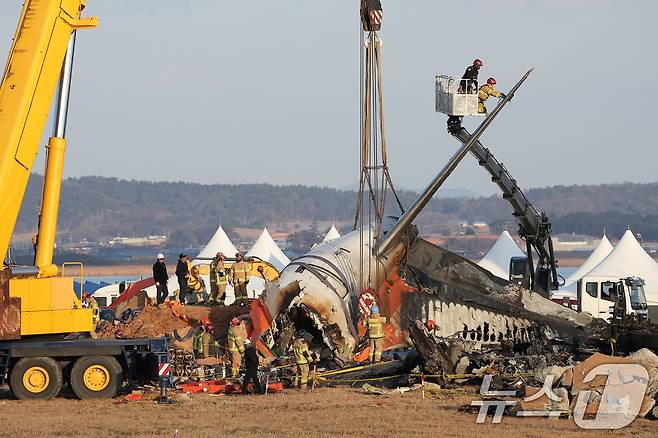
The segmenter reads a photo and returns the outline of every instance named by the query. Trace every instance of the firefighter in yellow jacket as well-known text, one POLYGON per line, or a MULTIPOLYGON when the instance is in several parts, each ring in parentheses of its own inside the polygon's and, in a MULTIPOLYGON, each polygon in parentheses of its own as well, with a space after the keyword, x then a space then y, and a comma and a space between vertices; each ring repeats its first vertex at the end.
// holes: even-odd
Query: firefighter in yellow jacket
POLYGON ((201 319, 198 333, 193 338, 193 349, 196 354, 197 358, 205 359, 213 355, 217 348, 217 343, 214 337, 214 327, 209 318, 206 317, 201 319))
POLYGON ((309 350, 306 341, 300 332, 293 343, 293 350, 295 361, 297 368, 297 375, 296 380, 298 389, 307 389, 309 376, 309 363, 312 363, 314 360, 313 356, 309 350))
POLYGON ((242 360, 242 355, 244 352, 244 341, 242 337, 242 332, 240 328, 240 322, 238 318, 232 318, 228 332, 228 350, 231 356, 232 374, 234 378, 238 376, 242 360))
POLYGON ((204 282, 200 275, 198 266, 192 266, 189 273, 188 278, 188 291, 187 298, 189 303, 193 304, 202 303, 205 301, 206 291, 204 282))
POLYGON ((386 318, 380 316, 379 309, 374 303, 371 308, 371 313, 366 322, 366 326, 368 330, 369 344, 369 359, 370 363, 380 362, 384 344, 384 336, 383 325, 386 321, 386 318))
POLYGON ((248 304, 247 291, 247 286, 249 279, 249 274, 251 270, 250 264, 244 261, 244 256, 240 253, 236 253, 236 262, 233 264, 232 269, 231 281, 233 285, 235 293, 235 303, 240 306, 244 306, 248 304))
POLYGON ((226 289, 228 281, 227 269, 225 262, 226 257, 223 253, 219 252, 212 261, 210 267, 210 276, 211 294, 209 300, 211 305, 215 305, 224 306, 225 300, 226 289))
POLYGON ((478 100, 479 98, 478 107, 478 112, 483 114, 487 114, 487 109, 484 103, 489 97, 489 96, 505 98, 506 96, 505 94, 495 89, 496 82, 495 78, 492 77, 487 80, 487 83, 480 88, 478 94, 478 100))

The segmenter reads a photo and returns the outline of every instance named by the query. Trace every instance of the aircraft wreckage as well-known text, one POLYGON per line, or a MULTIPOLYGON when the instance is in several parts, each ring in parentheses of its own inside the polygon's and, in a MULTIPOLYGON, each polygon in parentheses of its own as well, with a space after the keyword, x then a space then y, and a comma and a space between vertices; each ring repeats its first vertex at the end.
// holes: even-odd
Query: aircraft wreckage
POLYGON ((269 284, 261 298, 253 303, 251 311, 254 339, 261 337, 266 343, 287 345, 294 329, 307 331, 314 336, 314 343, 323 343, 334 358, 342 362, 350 362, 362 348, 360 341, 365 332, 358 322, 364 317, 360 299, 370 283, 373 287, 369 291, 388 320, 385 326, 386 347, 403 345, 408 335, 408 327, 417 320, 434 320, 438 327, 437 335, 445 337, 456 335, 480 343, 531 342, 539 325, 550 338, 582 344, 609 339, 607 325, 601 320, 553 302, 542 295, 496 277, 470 261, 418 237, 412 222, 463 158, 475 147, 481 147, 478 139, 508 102, 530 73, 528 72, 464 143, 408 210, 399 218, 388 217, 382 224, 381 236, 378 240, 373 225, 367 225, 333 241, 321 245, 288 265, 275 283, 269 284))

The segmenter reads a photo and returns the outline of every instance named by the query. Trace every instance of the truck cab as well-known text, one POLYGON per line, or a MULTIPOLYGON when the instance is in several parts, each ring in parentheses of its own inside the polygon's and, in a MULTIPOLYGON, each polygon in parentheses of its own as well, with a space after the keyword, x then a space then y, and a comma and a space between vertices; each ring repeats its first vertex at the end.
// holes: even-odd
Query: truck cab
POLYGON ((644 290, 644 280, 637 277, 616 278, 612 277, 586 277, 578 281, 577 286, 578 310, 586 312, 610 322, 614 318, 620 319, 626 315, 635 315, 640 320, 648 320, 648 307, 644 290))

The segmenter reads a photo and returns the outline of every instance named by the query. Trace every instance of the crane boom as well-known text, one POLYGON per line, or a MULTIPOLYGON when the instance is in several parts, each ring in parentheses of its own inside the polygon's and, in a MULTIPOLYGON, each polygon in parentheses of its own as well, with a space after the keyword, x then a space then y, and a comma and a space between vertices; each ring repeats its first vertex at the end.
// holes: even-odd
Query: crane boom
POLYGON ((48 115, 59 82, 56 128, 46 147, 47 155, 39 222, 35 267, 2 266, 0 270, 0 340, 16 340, 23 336, 93 331, 94 323, 93 310, 83 308, 73 289, 73 278, 58 276, 59 269, 52 263, 66 144, 65 134, 66 115, 73 57, 73 35, 76 30, 97 27, 97 18, 79 18, 87 0, 25 0, 0 87, 0 254, 4 257, 8 249, 48 115))
MULTIPOLYGON (((3 257, 7 252, 47 118, 60 76, 72 33, 77 29, 95 27, 97 22, 96 18, 80 19, 80 14, 87 0, 26 0, 24 4, 0 87, 0 188, 2 192, 0 197, 0 253, 3 257)), ((63 148, 62 141, 55 145, 63 148)), ((54 245, 54 224, 52 235, 54 245)))
MULTIPOLYGON (((528 247, 528 257, 531 275, 533 275, 533 270, 531 252, 531 247, 535 249, 539 257, 548 264, 550 273, 547 284, 537 284, 542 291, 547 293, 551 289, 557 289, 559 285, 556 264, 553 251, 551 233, 551 225, 546 214, 538 212, 524 194, 514 178, 501 162, 478 140, 473 145, 470 150, 471 154, 477 159, 479 164, 489 172, 493 182, 497 184, 503 194, 503 198, 509 203, 513 210, 513 215, 519 220, 519 233, 525 240, 528 247)), ((465 128, 451 130, 452 135, 463 144, 467 144, 472 136, 465 128)))

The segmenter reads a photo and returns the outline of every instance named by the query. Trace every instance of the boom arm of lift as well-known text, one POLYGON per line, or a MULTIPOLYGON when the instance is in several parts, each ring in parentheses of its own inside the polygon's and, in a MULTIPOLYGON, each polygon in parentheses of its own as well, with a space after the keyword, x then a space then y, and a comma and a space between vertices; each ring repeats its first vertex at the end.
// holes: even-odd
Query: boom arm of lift
MULTIPOLYGON (((502 163, 497 160, 490 150, 483 146, 478 139, 470 149, 471 154, 477 159, 479 164, 490 173, 493 182, 497 184, 503 194, 503 198, 508 201, 513 210, 513 215, 519 220, 519 234, 526 242, 529 267, 531 278, 532 288, 540 292, 548 293, 549 290, 556 290, 559 286, 558 276, 551 235, 551 225, 545 212, 539 213, 533 206, 521 190, 516 181, 502 163), (534 275, 534 270, 532 254, 532 248, 536 251, 538 257, 548 265, 549 275, 543 282, 534 275)), ((450 131, 462 144, 468 143, 472 136, 466 129, 462 128, 450 131)))
POLYGON ((66 143, 64 136, 71 68, 73 59, 73 33, 79 29, 97 27, 97 18, 79 18, 87 0, 26 0, 21 15, 0 87, 0 218, 0 254, 4 257, 7 252, 27 186, 52 101, 59 82, 60 88, 56 129, 48 143, 46 167, 39 224, 36 263, 39 278, 53 277, 59 272, 52 262, 63 167, 63 160, 66 143))
POLYGON ((432 198, 439 189, 472 148, 478 141, 480 137, 493 122, 497 116, 509 102, 517 91, 527 79, 534 69, 530 69, 515 85, 505 97, 499 101, 498 105, 489 113, 475 131, 462 145, 453 155, 443 168, 434 178, 413 203, 402 215, 397 221, 390 231, 380 238, 378 245, 373 249, 377 254, 384 255, 395 243, 399 241, 406 232, 413 221, 432 198))

